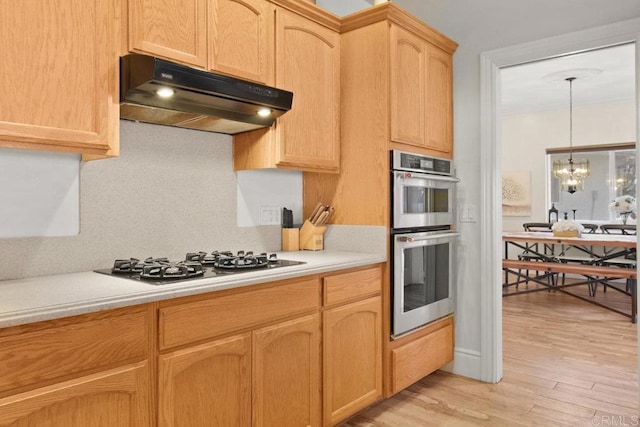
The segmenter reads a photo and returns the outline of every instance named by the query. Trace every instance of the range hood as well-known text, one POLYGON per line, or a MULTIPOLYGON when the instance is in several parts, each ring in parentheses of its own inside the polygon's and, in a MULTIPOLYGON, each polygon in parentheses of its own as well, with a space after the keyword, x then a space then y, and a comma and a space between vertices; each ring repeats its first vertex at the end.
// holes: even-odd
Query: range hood
POLYGON ((120 118, 151 123, 230 134, 234 134, 271 126, 275 119, 291 109, 293 94, 287 91, 206 71, 199 70, 146 55, 131 54, 121 57, 120 64, 120 118))

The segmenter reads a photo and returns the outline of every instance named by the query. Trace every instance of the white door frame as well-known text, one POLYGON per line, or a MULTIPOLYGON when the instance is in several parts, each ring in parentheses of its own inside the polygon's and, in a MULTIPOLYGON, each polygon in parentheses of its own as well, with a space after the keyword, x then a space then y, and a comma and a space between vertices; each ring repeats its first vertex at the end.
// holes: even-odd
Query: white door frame
MULTIPOLYGON (((502 251, 501 233, 502 229, 501 188, 501 144, 499 108, 500 94, 500 68, 513 65, 565 55, 628 42, 636 42, 636 71, 640 69, 640 43, 637 42, 640 37, 640 17, 626 21, 485 52, 481 53, 481 104, 480 109, 481 131, 481 196, 480 200, 481 236, 482 247, 480 265, 481 322, 480 326, 481 340, 481 380, 488 382, 498 382, 502 377, 502 273, 501 267, 502 251)), ((638 100, 640 96, 640 73, 636 72, 636 135, 640 135, 640 121, 638 115, 638 100)), ((640 170, 640 156, 636 156, 637 162, 636 170, 640 170)))

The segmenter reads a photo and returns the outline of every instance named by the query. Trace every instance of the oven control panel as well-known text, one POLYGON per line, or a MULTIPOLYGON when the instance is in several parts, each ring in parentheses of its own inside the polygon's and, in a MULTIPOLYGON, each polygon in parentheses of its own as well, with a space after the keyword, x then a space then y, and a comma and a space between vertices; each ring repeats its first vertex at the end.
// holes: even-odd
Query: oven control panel
POLYGON ((391 165, 393 170, 403 170, 446 175, 452 175, 452 169, 451 160, 447 159, 432 157, 395 150, 391 150, 391 165))

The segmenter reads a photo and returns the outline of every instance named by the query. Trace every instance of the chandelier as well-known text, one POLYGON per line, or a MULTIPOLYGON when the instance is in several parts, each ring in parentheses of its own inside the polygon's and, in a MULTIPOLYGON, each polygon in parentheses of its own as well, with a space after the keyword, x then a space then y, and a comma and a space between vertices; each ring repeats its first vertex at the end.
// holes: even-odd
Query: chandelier
POLYGON ((590 168, 588 160, 573 160, 572 151, 572 129, 573 125, 572 102, 572 85, 576 77, 569 77, 564 80, 569 81, 570 95, 569 130, 570 149, 568 161, 556 160, 553 163, 553 175, 560 180, 561 190, 566 191, 572 194, 579 190, 584 190, 584 179, 590 175, 590 168))

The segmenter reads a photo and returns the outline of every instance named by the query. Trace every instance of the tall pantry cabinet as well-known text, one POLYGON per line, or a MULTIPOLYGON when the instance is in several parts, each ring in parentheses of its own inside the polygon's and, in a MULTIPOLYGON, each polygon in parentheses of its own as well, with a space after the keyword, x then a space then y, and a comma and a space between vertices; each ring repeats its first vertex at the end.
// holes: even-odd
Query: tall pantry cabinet
MULTIPOLYGON (((457 47, 456 43, 390 2, 343 17, 341 31, 341 174, 336 176, 304 172, 304 212, 306 217, 319 199, 335 207, 334 224, 367 225, 390 227, 391 182, 390 177, 390 150, 399 150, 445 158, 453 158, 452 121, 452 56, 457 47)), ((390 265, 387 261, 383 279, 383 331, 384 395, 388 397, 451 361, 453 357, 453 317, 445 317, 396 340, 390 340, 390 265)))

